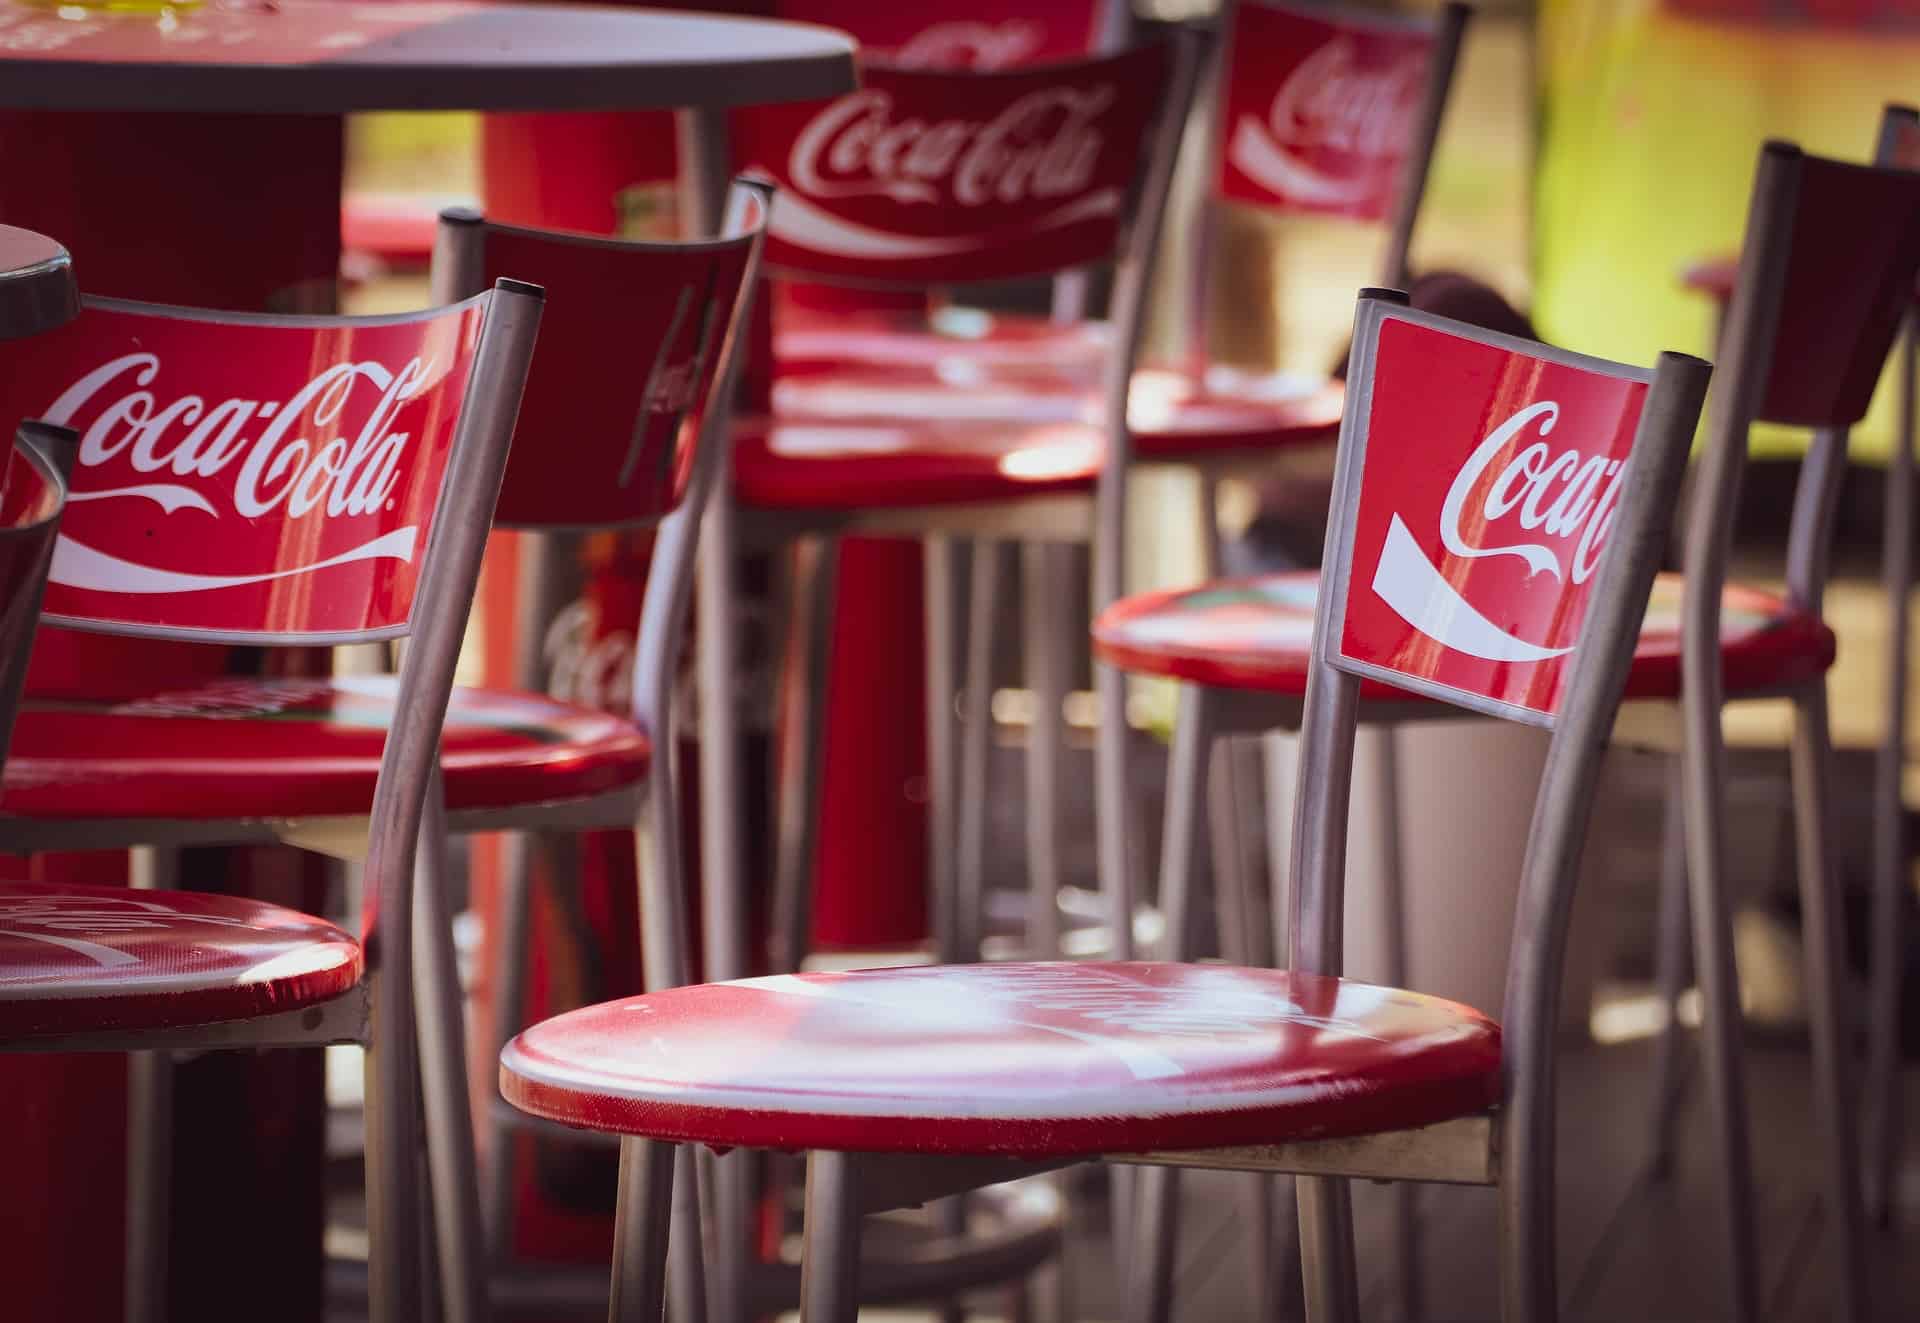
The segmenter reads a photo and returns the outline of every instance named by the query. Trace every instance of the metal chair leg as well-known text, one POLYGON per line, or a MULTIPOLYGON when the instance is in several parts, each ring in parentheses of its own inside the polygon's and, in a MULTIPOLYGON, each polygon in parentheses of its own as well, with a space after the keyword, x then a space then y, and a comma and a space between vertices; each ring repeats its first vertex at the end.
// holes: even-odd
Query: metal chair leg
MULTIPOLYGON (((369 1250, 369 1323, 404 1323, 416 1316, 421 1296, 419 1133, 420 1087, 413 1035, 415 1029, 411 987, 377 969, 370 976, 373 1026, 366 1048, 365 1153, 369 1250)), ((403 924, 391 915, 391 928, 411 927, 411 914, 403 924)))
POLYGON ((1127 1323, 1166 1323, 1171 1318, 1175 1252, 1178 1233, 1178 1172, 1176 1168, 1157 1166, 1136 1169, 1134 1176, 1135 1225, 1132 1234, 1131 1270, 1122 1314, 1127 1323))
POLYGON ((987 832, 988 766, 994 722, 992 714, 992 678, 1004 543, 982 539, 972 545, 961 745, 961 768, 958 809, 959 819, 958 914, 960 921, 954 958, 966 964, 979 960, 988 890, 985 877, 985 843, 987 832))
POLYGON ((858 1310, 858 1274, 860 1254, 860 1218, 854 1154, 816 1151, 808 1155, 800 1316, 803 1323, 856 1323, 858 1310))
MULTIPOLYGON (((1379 809, 1385 973, 1389 986, 1409 988, 1412 975, 1408 948, 1398 768, 1398 734, 1392 726, 1373 727, 1377 745, 1375 794, 1379 809)), ((1402 1320, 1416 1320, 1425 1316, 1417 1184, 1403 1180, 1394 1184, 1392 1196, 1395 1201, 1396 1287, 1402 1320)))
MULTIPOLYGON (((540 840, 531 833, 520 832, 507 836, 496 911, 498 928, 491 945, 492 961, 491 979, 496 1029, 494 1048, 500 1051, 523 1025, 529 938, 531 871, 540 840)), ((514 1206, 515 1149, 518 1131, 504 1112, 488 1109, 490 1135, 485 1197, 489 1253, 494 1264, 511 1261, 514 1206)))
POLYGON ((1026 683, 1035 707, 1029 728, 1025 764, 1027 799, 1026 829, 1029 893, 1025 948, 1031 959, 1054 959, 1060 952, 1060 918, 1058 900, 1063 884, 1060 831, 1064 814, 1062 768, 1065 750, 1064 702, 1068 688, 1069 653, 1062 626, 1070 619, 1064 606, 1070 591, 1067 572, 1069 548, 1055 544, 1026 542, 1022 547, 1023 645, 1026 683))
POLYGON ((672 1186, 672 1213, 669 1237, 667 1287, 672 1323, 705 1323, 707 1316, 707 1295, 708 1277, 705 1265, 705 1227, 700 1196, 697 1153, 685 1146, 676 1146, 672 1186))
POLYGON ((1874 795, 1875 860, 1870 971, 1869 1057, 1865 1088, 1866 1146, 1866 1203, 1869 1214, 1883 1226, 1891 1222, 1894 1211, 1893 1187, 1900 1162, 1903 1121, 1901 1078, 1901 992, 1906 940, 1907 845, 1902 784, 1905 768, 1910 597, 1914 579, 1912 548, 1914 532, 1916 331, 1911 319, 1899 343, 1900 417, 1887 478, 1884 572, 1889 632, 1887 706, 1874 795))
POLYGON ((1359 1317, 1355 1255, 1349 1189, 1345 1179, 1297 1176, 1295 1184, 1299 1213, 1307 1323, 1357 1323, 1359 1317))
POLYGON ((174 1059, 169 1051, 143 1051, 128 1054, 128 1145, 127 1158, 125 1316, 127 1323, 162 1323, 168 1317, 173 1076, 174 1059))
MULTIPOLYGON (((127 1150, 124 1315, 127 1323, 162 1323, 168 1316, 174 1059, 168 1051, 131 1052, 127 1057, 128 1146, 127 1150)), ((132 851, 130 884, 137 890, 163 889, 176 882, 178 852, 152 846, 132 851)))
POLYGON ((1743 1052, 1743 1022, 1725 877, 1725 752, 1718 701, 1688 707, 1682 766, 1685 785, 1685 837, 1696 971, 1702 999, 1702 1053, 1718 1143, 1717 1162, 1722 1188, 1729 1317, 1735 1323, 1756 1323, 1759 1317, 1753 1187, 1743 1052))
POLYGON ((1679 1017, 1679 1001, 1690 974, 1688 935, 1689 923, 1684 812, 1679 759, 1669 758, 1658 903, 1656 945, 1656 985, 1665 1018, 1657 1041, 1653 1075, 1650 1176, 1663 1181, 1672 1175, 1677 1147, 1676 1133, 1681 1101, 1681 1063, 1686 1041, 1679 1017))
POLYGON ((1845 940, 1838 894, 1839 878, 1831 830, 1831 750, 1824 678, 1797 696, 1791 751, 1807 995, 1813 1050, 1816 1097, 1828 1164, 1824 1199, 1838 1252, 1840 1318, 1862 1323, 1869 1317, 1864 1219, 1857 1179, 1859 1153, 1847 1077, 1849 1035, 1844 1000, 1845 940))
POLYGON ((829 538, 795 548, 795 580, 790 617, 800 650, 799 685, 790 697, 789 716, 779 752, 776 902, 778 968, 797 972, 810 944, 814 859, 818 837, 820 784, 824 766, 825 709, 831 661, 837 543, 829 538))
POLYGON ((959 686, 956 658, 960 629, 953 540, 937 535, 924 541, 925 694, 927 730, 927 794, 929 810, 928 890, 932 933, 937 960, 946 963, 956 960, 960 945, 959 886, 957 869, 959 764, 954 702, 959 686))
POLYGON ((614 1252, 608 1323, 661 1323, 664 1310, 676 1151, 675 1145, 623 1136, 620 1145, 614 1252))
POLYGON ((448 896, 451 879, 446 852, 447 832, 443 785, 436 771, 427 790, 416 856, 413 929, 415 997, 428 1158, 443 1303, 449 1323, 471 1323, 489 1314, 477 1167, 465 1048, 465 1028, 448 896))

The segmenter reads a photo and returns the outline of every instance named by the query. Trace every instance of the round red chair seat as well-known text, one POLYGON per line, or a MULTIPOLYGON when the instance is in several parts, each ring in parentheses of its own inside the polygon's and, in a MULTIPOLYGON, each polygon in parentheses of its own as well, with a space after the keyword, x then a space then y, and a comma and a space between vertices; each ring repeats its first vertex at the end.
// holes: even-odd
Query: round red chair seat
POLYGON ((501 1054, 501 1092, 522 1110, 575 1126, 666 1140, 767 1148, 1070 1156, 1361 1134, 1419 1126, 1484 1110, 1499 1097, 1500 1029, 1467 1007, 1420 995, 1307 974, 1162 963, 1050 963, 924 967, 762 978, 676 989, 572 1011, 523 1032, 501 1054))
MULTIPOLYGON (((224 679, 199 686, 107 702, 29 700, 21 710, 5 766, 0 812, 38 818, 227 818, 364 814, 369 810, 398 685, 392 675, 322 679, 224 679)), ((442 741, 444 778, 450 809, 486 809, 587 797, 633 783, 646 775, 650 747, 645 733, 624 718, 526 694, 455 688, 442 741)))
POLYGON ((1112 338, 1111 324, 1100 321, 1057 323, 1038 317, 988 313, 969 309, 946 309, 936 314, 932 325, 923 314, 835 312, 809 315, 784 308, 772 342, 776 377, 859 369, 938 374, 1043 374, 1097 382, 1112 338))
POLYGON ((248 898, 191 892, 0 882, 0 1042, 52 1034, 186 1027, 291 1011, 337 997, 355 986, 362 972, 362 948, 352 936, 321 919, 248 898))
MULTIPOLYGON (((1318 573, 1309 571, 1219 582, 1188 589, 1132 596, 1114 604, 1093 622, 1093 642, 1098 657, 1124 670, 1222 687, 1304 695, 1309 663, 1318 573)), ((1723 595, 1721 632, 1724 683, 1729 694, 1773 690, 1817 677, 1833 664, 1836 648, 1835 635, 1816 615, 1795 608, 1775 594, 1729 584, 1723 595)), ((1677 699, 1681 686, 1680 632, 1681 576, 1664 574, 1656 579, 1624 695, 1633 699, 1677 699)), ((1418 701, 1418 696, 1368 681, 1363 693, 1418 701)))
POLYGON ((734 456, 736 497, 743 508, 767 510, 909 509, 927 506, 996 502, 1077 491, 1091 492, 1105 446, 1100 428, 1069 420, 1029 424, 972 421, 792 420, 748 422, 736 432, 734 456))

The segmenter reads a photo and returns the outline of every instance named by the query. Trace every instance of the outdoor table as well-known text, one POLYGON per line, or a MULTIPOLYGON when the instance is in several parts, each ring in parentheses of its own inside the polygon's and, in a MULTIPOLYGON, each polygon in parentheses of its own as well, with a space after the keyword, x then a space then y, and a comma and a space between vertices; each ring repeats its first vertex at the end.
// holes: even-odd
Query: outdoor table
MULTIPOLYGON (((202 6, 133 12, 0 1, 0 222, 36 229, 66 244, 88 292, 236 309, 325 312, 334 308, 345 112, 410 110, 676 110, 686 169, 683 216, 697 230, 715 226, 727 176, 726 110, 737 105, 830 97, 854 86, 853 41, 829 29, 799 23, 627 8, 305 0, 217 0, 202 6)), ((320 1053, 212 1054, 178 1077, 173 1294, 176 1315, 218 1317, 238 1300, 269 1301, 275 1318, 319 1319, 322 1290, 320 1053)), ((120 1292, 116 1216, 124 1127, 120 1058, 0 1057, 0 1164, 10 1187, 0 1238, 10 1317, 93 1319, 115 1316, 120 1292)), ((105 687, 196 679, 251 658, 48 631, 29 684, 105 687)), ((269 879, 273 896, 312 909, 324 903, 324 878, 288 852, 199 852, 185 882, 218 885, 269 879)), ((123 881, 123 864, 84 858, 58 875, 123 881)), ((7 325, 11 293, 0 277, 0 326, 7 325)))
POLYGON ((78 312, 78 293, 68 252, 57 242, 41 234, 0 224, 0 339, 13 339, 33 335, 63 324, 78 312))

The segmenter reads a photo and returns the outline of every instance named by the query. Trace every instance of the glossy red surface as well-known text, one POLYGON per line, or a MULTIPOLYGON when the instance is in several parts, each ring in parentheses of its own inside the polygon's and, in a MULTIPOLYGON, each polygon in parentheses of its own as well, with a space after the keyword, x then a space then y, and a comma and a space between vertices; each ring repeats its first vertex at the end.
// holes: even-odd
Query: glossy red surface
POLYGON ((803 308, 782 307, 772 343, 776 369, 782 380, 813 373, 874 369, 930 376, 937 380, 972 379, 982 375, 1011 380, 1066 378, 1096 388, 1111 344, 1111 326, 1101 320, 1059 324, 1043 317, 957 308, 941 310, 929 318, 916 312, 821 313, 803 308))
POLYGON ((762 214, 757 204, 741 234, 706 244, 644 245, 489 225, 482 226, 484 285, 504 277, 541 285, 547 292, 536 353, 529 374, 495 516, 497 523, 516 526, 607 527, 657 519, 678 506, 692 470, 699 423, 762 214))
POLYGON ((777 17, 816 23, 852 34, 860 43, 863 57, 877 56, 899 67, 993 69, 1081 55, 1094 48, 1108 0, 943 0, 927 5, 903 5, 884 0, 783 0, 773 7, 777 17))
POLYGON ((676 989, 573 1011, 524 1031, 501 1054, 501 1090, 514 1105, 557 1121, 599 1130, 723 1146, 1054 1156, 1231 1145, 1414 1127, 1483 1110, 1499 1095, 1500 1031, 1471 1008, 1421 995, 1317 976, 1206 965, 1059 963, 922 967, 765 978, 676 989))
POLYGON ((1527 340, 1488 344, 1449 323, 1433 323, 1395 309, 1368 325, 1372 363, 1368 396, 1342 443, 1341 471, 1352 486, 1334 499, 1351 503, 1344 538, 1330 542, 1327 574, 1345 590, 1332 604, 1329 661, 1343 669, 1519 719, 1537 720, 1557 710, 1610 532, 1646 389, 1646 373, 1597 360, 1572 360, 1527 340))
POLYGON ((1271 208, 1381 221, 1390 212, 1402 174, 1428 72, 1434 34, 1428 24, 1375 14, 1340 13, 1328 7, 1291 7, 1251 1, 1235 6, 1229 39, 1227 73, 1219 99, 1219 170, 1215 185, 1219 197, 1271 208))
POLYGON ((780 186, 765 253, 771 269, 791 276, 911 284, 955 284, 1053 272, 1100 260, 1112 253, 1171 67, 1169 47, 1155 43, 1109 57, 985 73, 902 68, 866 61, 860 90, 829 102, 758 108, 739 117, 737 157, 747 168, 766 174, 780 186))
POLYGON ((0 398, 0 417, 39 418, 75 428, 81 439, 45 605, 48 618, 193 638, 356 635, 405 628, 487 303, 478 298, 450 308, 392 318, 347 319, 247 318, 153 305, 89 302, 73 324, 14 345, 0 398))
POLYGON ((0 882, 0 1041, 17 1041, 47 1034, 181 1027, 264 1016, 319 1003, 351 990, 362 972, 362 948, 349 934, 318 918, 247 898, 192 892, 0 882))
MULTIPOLYGON (((211 819, 367 813, 393 708, 393 676, 322 679, 230 679, 115 703, 30 701, 22 708, 5 768, 0 813, 58 819, 140 818, 211 819)), ((453 691, 441 756, 450 808, 496 808, 589 796, 633 783, 645 775, 650 749, 645 733, 623 718, 530 695, 458 687, 453 691)))
MULTIPOLYGON (((777 419, 745 421, 736 434, 735 481, 742 505, 765 509, 846 510, 987 502, 1092 488, 1105 450, 1096 394, 1068 383, 944 385, 932 380, 859 373, 805 377, 776 386, 777 419)), ((1332 443, 1337 433, 1344 394, 1339 384, 1264 377, 1243 385, 1223 376, 1198 389, 1181 374, 1145 370, 1136 377, 1130 405, 1139 459, 1176 460, 1214 453, 1332 443)))
MULTIPOLYGON (((1096 655, 1123 670, 1221 687, 1304 695, 1319 575, 1305 572, 1219 582, 1196 588, 1128 597, 1101 614, 1092 625, 1096 655)), ((1820 676, 1835 660, 1835 637, 1816 615, 1793 608, 1777 595, 1729 584, 1722 600, 1723 673, 1730 696, 1774 689, 1820 676)), ((1626 687, 1629 699, 1677 698, 1680 691, 1680 609, 1683 581, 1678 575, 1661 575, 1656 581, 1626 687)), ((1362 691, 1377 698, 1397 695, 1388 685, 1368 680, 1362 691)))
POLYGON ((744 421, 735 435, 734 476, 739 504, 751 509, 846 511, 992 502, 1091 489, 1105 449, 1102 430, 1087 424, 1065 421, 1028 425, 994 422, 795 421, 744 421))
POLYGON ((226 61, 267 66, 324 63, 404 33, 475 12, 479 5, 443 0, 399 4, 302 0, 273 0, 269 3, 197 6, 170 30, 145 15, 82 8, 73 16, 64 10, 12 4, 0 15, 8 51, 32 51, 35 58, 138 65, 226 61))
POLYGON ((370 256, 397 268, 425 270, 430 261, 438 228, 438 208, 433 201, 410 194, 390 194, 356 191, 345 194, 341 206, 341 244, 346 253, 370 256))

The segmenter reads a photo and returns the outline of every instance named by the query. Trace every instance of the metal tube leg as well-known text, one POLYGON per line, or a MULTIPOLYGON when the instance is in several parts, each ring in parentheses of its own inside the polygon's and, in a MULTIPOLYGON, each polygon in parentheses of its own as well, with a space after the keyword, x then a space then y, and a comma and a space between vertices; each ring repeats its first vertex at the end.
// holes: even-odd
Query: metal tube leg
MULTIPOLYGON (((127 1150, 124 1313, 127 1323, 162 1323, 169 1315, 168 1259, 170 1246, 174 1057, 167 1051, 142 1051, 127 1055, 128 1146, 127 1150)), ((177 851, 146 846, 131 852, 131 886, 143 890, 167 888, 176 882, 177 851)))
POLYGON ((1689 975, 1688 929, 1689 925, 1682 784, 1678 759, 1669 758, 1656 936, 1656 976, 1658 996, 1666 1017, 1655 1049, 1650 1176, 1664 1182, 1672 1173, 1676 1148, 1676 1134, 1682 1090, 1680 1065, 1685 1041, 1677 1007, 1689 975))
POLYGON ((128 1053, 128 1146, 127 1159, 125 1319, 130 1323, 160 1323, 168 1317, 173 1066, 173 1055, 165 1050, 128 1053))
POLYGON ((1865 1089, 1866 1143, 1866 1201, 1869 1214, 1882 1225, 1890 1223, 1894 1209, 1893 1187, 1900 1164, 1903 1118, 1901 1080, 1901 986, 1906 940, 1907 847, 1902 783, 1905 763, 1910 599, 1914 576, 1912 549, 1914 532, 1916 331, 1911 318, 1899 346, 1900 414, 1887 481, 1884 571, 1888 620, 1888 700, 1874 794, 1875 860, 1870 968, 1869 1055, 1865 1089))
POLYGON ((1258 963, 1279 968, 1290 948, 1292 817, 1299 758, 1299 741, 1296 733, 1272 732, 1263 739, 1267 829, 1270 923, 1266 937, 1271 944, 1258 963))
POLYGON ((436 771, 428 788, 417 849, 413 925, 415 998, 428 1156, 442 1295, 449 1323, 482 1320, 489 1314, 478 1181, 464 1039, 465 1029, 447 890, 451 879, 446 853, 446 823, 443 786, 436 771))
POLYGON ((856 1323, 858 1308, 858 1273, 860 1254, 860 1218, 854 1154, 816 1151, 808 1155, 800 1316, 803 1323, 856 1323))
POLYGON ((1689 710, 1683 756, 1687 871, 1694 931, 1695 965, 1702 998, 1702 1049, 1710 1101, 1714 1112, 1725 1224, 1729 1304, 1728 1317, 1736 1323, 1756 1323, 1758 1312, 1753 1188, 1743 1052, 1743 1025, 1729 904, 1725 890, 1725 752, 1720 730, 1719 703, 1701 704, 1702 710, 1689 710))
POLYGON ((1356 1323, 1359 1317, 1355 1258, 1349 1189, 1345 1179, 1298 1176, 1294 1177, 1298 1204, 1307 1323, 1356 1323))
POLYGON ((1838 895, 1838 873, 1832 839, 1830 801, 1832 760, 1824 678, 1810 687, 1796 699, 1792 751, 1792 767, 1804 949, 1817 1100, 1828 1162, 1825 1196, 1837 1253, 1840 1318, 1862 1323, 1868 1318, 1867 1277, 1863 1215, 1856 1177, 1859 1156, 1846 1076, 1849 1038, 1843 996, 1845 941, 1838 895))
POLYGON ((747 820, 740 797, 745 783, 741 750, 740 705, 735 683, 740 673, 734 554, 735 534, 731 483, 716 483, 702 524, 696 596, 696 635, 700 769, 702 927, 705 976, 711 981, 727 981, 747 976, 749 919, 743 858, 743 827, 747 820))
MULTIPOLYGON (((523 1024, 529 935, 531 870, 538 839, 523 831, 508 836, 497 911, 499 928, 492 944, 493 966, 491 975, 497 1031, 495 1049, 500 1051, 523 1024)), ((502 1265, 512 1259, 516 1128, 505 1110, 489 1108, 489 1158, 486 1176, 486 1216, 492 1262, 502 1265)))
POLYGON ((959 948, 959 891, 956 854, 958 839, 958 751, 953 706, 958 687, 956 657, 959 628, 952 539, 942 535, 924 540, 925 689, 927 732, 927 794, 929 809, 929 856, 928 879, 931 927, 937 959, 945 964, 955 961, 959 948))
POLYGON ((664 1311, 676 1146, 632 1137, 623 1137, 620 1146, 614 1253, 608 1323, 661 1323, 664 1311))
POLYGON ((1198 873, 1207 866, 1208 843, 1206 829, 1210 763, 1216 747, 1217 699, 1204 685, 1181 684, 1169 771, 1159 898, 1165 921, 1165 958, 1177 962, 1194 958, 1195 906, 1193 892, 1198 873))
POLYGON ((369 1323, 402 1323, 415 1317, 420 1302, 419 1085, 413 1035, 412 989, 403 981, 378 970, 371 975, 373 1015, 372 1037, 366 1048, 365 1152, 369 1246, 369 1323))
MULTIPOLYGON (((1396 731, 1392 726, 1375 727, 1378 748, 1375 763, 1378 779, 1374 790, 1379 810, 1384 944, 1387 982, 1402 989, 1412 985, 1406 926, 1406 911, 1396 731)), ((1417 1184, 1403 1180, 1394 1184, 1397 1288, 1401 1318, 1413 1321, 1425 1316, 1417 1184)))
POLYGON ((1178 1169, 1156 1166, 1135 1169, 1133 1183, 1136 1221, 1132 1233, 1132 1266, 1123 1313, 1126 1323, 1166 1323, 1171 1318, 1175 1249, 1178 1231, 1178 1169))
POLYGON ((800 677, 790 698, 789 719, 781 738, 778 803, 776 907, 778 914, 778 965, 782 971, 798 971, 810 942, 814 858, 818 839, 820 784, 824 766, 825 707, 831 658, 837 544, 829 538, 797 549, 792 617, 800 648, 800 677))
POLYGON ((672 1186, 672 1213, 669 1240, 667 1286, 673 1323, 706 1323, 707 1305, 704 1241, 705 1231, 700 1204, 697 1153, 686 1146, 676 1146, 672 1186))
POLYGON ((983 538, 973 543, 966 652, 965 698, 963 706, 959 815, 960 829, 957 951, 942 961, 974 962, 980 958, 987 894, 985 872, 988 766, 994 722, 992 710, 994 648, 1004 544, 983 538))
POLYGON ((1096 817, 1099 879, 1105 896, 1109 928, 1109 959, 1130 960, 1134 957, 1133 918, 1137 895, 1134 843, 1128 807, 1131 790, 1129 772, 1129 730, 1126 717, 1126 677, 1110 665, 1094 664, 1096 703, 1096 817))
POLYGON ((1027 800, 1026 834, 1028 858, 1029 901, 1025 946, 1030 959, 1054 959, 1060 951, 1060 920, 1058 899, 1064 880, 1061 858, 1060 826, 1064 815, 1061 790, 1065 743, 1064 703, 1068 687, 1069 653, 1061 631, 1069 616, 1064 606, 1069 588, 1064 571, 1067 548, 1049 543, 1027 543, 1022 545, 1023 643, 1027 686, 1034 703, 1025 761, 1027 800))

